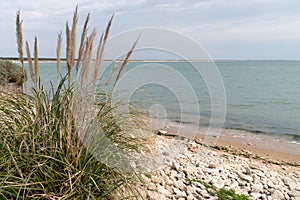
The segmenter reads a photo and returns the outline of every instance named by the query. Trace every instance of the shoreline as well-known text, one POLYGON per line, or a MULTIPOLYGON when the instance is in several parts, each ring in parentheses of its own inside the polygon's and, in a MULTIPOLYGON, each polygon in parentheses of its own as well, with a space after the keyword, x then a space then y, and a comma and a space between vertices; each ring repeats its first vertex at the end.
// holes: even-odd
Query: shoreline
MULTIPOLYGON (((244 157, 258 159, 263 161, 272 163, 277 164, 289 165, 294 166, 300 166, 300 145, 296 143, 292 143, 288 141, 272 141, 270 136, 263 135, 259 135, 260 137, 250 132, 244 131, 239 131, 231 129, 223 129, 221 135, 213 137, 214 142, 209 146, 216 149, 236 155, 240 155, 244 157), (242 136, 238 136, 239 133, 246 133, 242 136)), ((165 126, 160 130, 165 130, 169 135, 186 137, 197 142, 202 145, 207 146, 209 139, 205 133, 207 129, 202 127, 195 135, 189 135, 188 129, 183 130, 182 132, 178 132, 175 127, 165 126)))
POLYGON ((298 154, 293 154, 285 152, 281 152, 273 149, 268 149, 255 146, 255 144, 244 144, 244 141, 236 142, 238 141, 231 141, 227 139, 229 138, 223 138, 218 141, 218 142, 216 146, 223 149, 220 151, 224 151, 233 154, 240 155, 244 157, 253 158, 255 159, 280 165, 283 164, 283 165, 288 164, 286 165, 300 166, 300 155, 298 154))

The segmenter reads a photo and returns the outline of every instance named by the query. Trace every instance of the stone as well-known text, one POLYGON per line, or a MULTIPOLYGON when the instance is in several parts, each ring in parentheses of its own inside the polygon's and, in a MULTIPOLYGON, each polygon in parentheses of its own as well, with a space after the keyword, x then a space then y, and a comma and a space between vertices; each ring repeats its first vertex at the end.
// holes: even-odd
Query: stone
POLYGON ((172 178, 176 178, 178 174, 178 172, 174 170, 171 170, 169 177, 172 179, 172 178))
POLYGON ((237 180, 237 181, 240 187, 241 186, 246 186, 248 182, 244 180, 240 179, 237 180))
POLYGON ((200 148, 199 145, 195 144, 197 143, 193 143, 189 146, 188 150, 194 153, 199 153, 200 152, 200 148))
POLYGON ((290 179, 286 185, 288 185, 289 189, 291 190, 295 190, 296 188, 296 184, 292 182, 291 183, 290 179))
POLYGON ((158 130, 157 133, 159 135, 167 135, 169 133, 167 131, 163 130, 158 130))
POLYGON ((217 167, 216 164, 211 163, 211 165, 210 163, 208 167, 212 169, 215 169, 217 167))
POLYGON ((151 176, 151 181, 154 183, 158 183, 159 181, 159 180, 157 176, 151 176))
POLYGON ((217 172, 217 170, 212 168, 206 168, 208 169, 203 169, 203 171, 209 174, 216 174, 217 172))
POLYGON ((230 179, 226 179, 228 180, 225 180, 224 184, 225 186, 229 186, 233 183, 232 182, 230 179))
POLYGON ((237 173, 242 180, 247 180, 245 181, 252 182, 253 180, 254 179, 250 176, 244 174, 239 171, 237 173))
POLYGON ((162 194, 156 193, 158 192, 150 191, 148 189, 147 194, 147 199, 151 200, 155 200, 159 199, 164 200, 167 198, 162 194))
POLYGON ((283 187, 282 186, 277 184, 278 185, 275 185, 272 187, 276 189, 279 190, 283 187))
POLYGON ((219 182, 212 185, 218 189, 220 189, 224 187, 224 182, 219 182))
POLYGON ((186 186, 181 180, 177 180, 179 181, 176 181, 175 185, 181 190, 186 190, 186 186))
POLYGON ((170 167, 166 167, 164 170, 165 174, 168 175, 170 174, 170 167))
POLYGON ((262 171, 256 170, 252 171, 257 175, 261 177, 265 177, 265 175, 262 171))
POLYGON ((253 164, 255 163, 251 164, 248 166, 252 169, 256 169, 259 170, 260 168, 261 167, 257 164, 253 164))
POLYGON ((268 181, 267 184, 268 188, 274 188, 274 183, 272 181, 268 181))
POLYGON ((174 187, 173 190, 174 193, 177 194, 181 193, 181 192, 178 188, 174 187))
POLYGON ((261 192, 264 188, 262 184, 258 183, 256 185, 255 183, 252 187, 252 191, 257 192, 261 192))
POLYGON ((166 184, 170 186, 173 186, 174 184, 174 182, 173 181, 169 179, 169 176, 166 180, 166 184))
POLYGON ((236 181, 234 181, 229 187, 229 189, 234 189, 238 187, 239 185, 240 184, 236 181))
POLYGON ((299 191, 300 191, 300 180, 297 184, 295 189, 299 191))
POLYGON ((176 170, 177 171, 181 170, 180 169, 180 164, 178 162, 174 161, 173 160, 172 167, 172 168, 176 170))
POLYGON ((186 198, 184 198, 180 197, 180 198, 177 199, 179 200, 186 200, 186 198))
POLYGON ((155 184, 151 182, 148 184, 148 190, 155 191, 157 190, 155 189, 157 189, 155 184))
POLYGON ((166 189, 162 186, 158 186, 157 189, 158 192, 162 194, 166 197, 171 197, 172 195, 172 193, 168 190, 166 189))
POLYGON ((246 175, 250 175, 251 173, 251 171, 249 167, 244 168, 246 169, 246 175))
POLYGON ((194 173, 195 169, 193 167, 189 166, 187 167, 185 167, 187 168, 182 171, 186 174, 187 178, 188 177, 192 175, 194 173))
POLYGON ((176 197, 177 199, 182 198, 186 198, 187 196, 187 195, 185 191, 181 191, 180 193, 176 194, 176 197))
POLYGON ((196 193, 196 189, 189 185, 186 187, 186 191, 188 195, 190 195, 196 193))
POLYGON ((198 137, 197 137, 194 139, 196 143, 201 144, 202 143, 202 139, 198 137))
MULTIPOLYGON (((285 199, 290 199, 290 197, 286 192, 284 195, 285 199)), ((299 196, 299 198, 300 198, 300 197, 299 196)))
POLYGON ((201 196, 205 198, 210 198, 211 197, 206 190, 202 190, 200 193, 201 196))
POLYGON ((280 200, 285 199, 285 198, 281 191, 277 190, 274 190, 274 191, 271 196, 273 200, 274 198, 274 200, 277 199, 275 200, 280 200))
POLYGON ((291 191, 288 192, 289 196, 294 197, 300 197, 300 192, 295 190, 291 191))
POLYGON ((196 187, 196 188, 200 188, 201 190, 205 190, 205 186, 202 184, 198 182, 192 182, 192 185, 196 187))
POLYGON ((190 194, 190 195, 187 196, 187 200, 194 200, 194 196, 190 194))
POLYGON ((266 194, 262 194, 261 197, 262 198, 260 199, 267 200, 267 195, 266 194))
POLYGON ((254 199, 259 199, 262 195, 262 194, 254 192, 252 192, 250 193, 250 197, 252 197, 254 199))

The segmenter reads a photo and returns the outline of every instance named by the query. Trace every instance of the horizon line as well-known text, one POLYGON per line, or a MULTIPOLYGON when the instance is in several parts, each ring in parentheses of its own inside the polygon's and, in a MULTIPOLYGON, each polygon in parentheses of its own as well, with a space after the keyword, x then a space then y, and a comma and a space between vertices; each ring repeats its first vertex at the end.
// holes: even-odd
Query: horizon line
MULTIPOLYGON (((134 62, 181 62, 185 61, 194 62, 213 62, 218 61, 216 62, 225 61, 300 61, 300 59, 192 59, 188 60, 182 59, 129 59, 129 61, 134 62)), ((56 61, 57 59, 58 58, 48 57, 42 57, 37 60, 46 61, 56 61)), ((11 60, 15 61, 20 59, 17 57, 0 57, 0 60, 11 60)), ((102 61, 125 61, 122 59, 105 59, 102 61)), ((66 58, 61 58, 61 61, 66 61, 66 58)), ((24 61, 27 61, 27 58, 24 58, 24 61)))

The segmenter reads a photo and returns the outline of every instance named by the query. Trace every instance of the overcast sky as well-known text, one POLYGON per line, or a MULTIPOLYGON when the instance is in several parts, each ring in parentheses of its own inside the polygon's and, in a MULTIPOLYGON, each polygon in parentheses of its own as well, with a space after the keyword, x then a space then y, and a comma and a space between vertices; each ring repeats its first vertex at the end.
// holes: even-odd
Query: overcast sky
POLYGON ((158 27, 170 29, 186 35, 192 38, 204 47, 213 59, 300 59, 300 0, 294 0, 170 0, 80 0, 76 1, 68 0, 1 0, 0 5, 0 45, 0 56, 17 56, 15 37, 15 13, 20 8, 23 21, 24 40, 28 40, 32 45, 35 34, 39 39, 39 57, 55 57, 57 32, 64 30, 65 22, 71 20, 73 11, 78 2, 79 7, 80 23, 84 20, 85 15, 89 12, 91 13, 91 22, 90 27, 97 27, 98 32, 102 31, 111 15, 115 13, 111 35, 128 30, 145 27, 158 27))

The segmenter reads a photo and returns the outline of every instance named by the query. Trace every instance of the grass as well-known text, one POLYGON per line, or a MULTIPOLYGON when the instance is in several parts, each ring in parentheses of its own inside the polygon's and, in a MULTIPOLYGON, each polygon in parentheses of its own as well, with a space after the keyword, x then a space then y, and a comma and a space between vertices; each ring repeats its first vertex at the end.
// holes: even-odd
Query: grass
MULTIPOLYGON (((71 26, 66 25, 66 58, 68 74, 60 79, 58 86, 52 86, 51 91, 46 91, 40 82, 38 71, 38 56, 37 37, 34 43, 34 64, 31 59, 29 43, 26 42, 27 59, 23 58, 22 20, 20 18, 20 11, 17 12, 16 23, 18 50, 22 67, 20 72, 24 76, 24 60, 28 60, 30 69, 30 77, 34 87, 26 89, 31 91, 31 95, 24 93, 11 93, 0 98, 0 133, 2 137, 0 141, 0 199, 112 199, 117 192, 124 188, 128 191, 126 195, 120 192, 118 198, 125 198, 127 194, 132 198, 140 198, 139 192, 131 185, 140 180, 130 165, 130 152, 137 152, 140 146, 139 138, 132 137, 124 130, 120 128, 119 123, 127 119, 123 116, 114 117, 113 112, 117 105, 110 103, 110 93, 103 93, 97 88, 96 79, 101 63, 102 57, 112 20, 110 20, 107 27, 98 44, 97 62, 93 65, 92 54, 96 33, 93 29, 89 36, 87 32, 88 14, 82 31, 78 59, 75 59, 77 20, 78 22, 78 12, 76 6, 71 26), (75 80, 71 80, 71 73, 74 66, 79 78, 75 80), (92 69, 95 75, 90 78, 89 74, 92 69)), ((129 51, 112 85, 117 82, 135 46, 136 41, 129 51)), ((62 41, 62 35, 58 34, 57 67, 59 73, 60 68, 62 41)))
POLYGON ((187 179, 186 181, 190 184, 193 182, 197 182, 203 185, 206 189, 206 190, 210 195, 218 197, 219 200, 251 200, 246 195, 242 195, 236 194, 234 190, 228 190, 224 188, 218 189, 212 185, 210 184, 208 184, 200 180, 194 179, 187 179))

